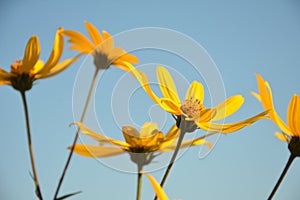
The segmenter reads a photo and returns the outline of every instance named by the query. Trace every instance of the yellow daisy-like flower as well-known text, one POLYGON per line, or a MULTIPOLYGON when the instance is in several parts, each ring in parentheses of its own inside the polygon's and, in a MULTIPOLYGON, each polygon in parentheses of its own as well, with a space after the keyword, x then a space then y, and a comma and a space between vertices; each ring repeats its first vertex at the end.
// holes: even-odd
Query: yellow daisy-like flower
POLYGON ((158 98, 149 85, 147 76, 142 72, 136 69, 128 63, 125 63, 130 69, 133 76, 138 79, 138 80, 146 92, 151 98, 155 102, 163 109, 175 116, 178 126, 180 125, 181 129, 187 132, 193 132, 198 127, 206 131, 213 132, 228 133, 236 131, 246 126, 250 125, 256 121, 265 117, 267 111, 261 113, 245 120, 238 122, 227 124, 218 124, 214 122, 224 119, 234 113, 240 108, 244 101, 244 98, 240 95, 236 95, 229 98, 215 107, 213 108, 207 108, 203 105, 204 95, 204 89, 202 84, 196 81, 191 84, 186 92, 186 96, 183 102, 181 102, 178 96, 176 87, 172 78, 167 69, 161 66, 157 67, 157 75, 159 86, 164 97, 158 98))
POLYGON ((31 89, 32 85, 35 80, 40 79, 51 77, 58 74, 64 70, 74 62, 78 57, 70 58, 58 63, 63 51, 64 43, 63 36, 61 35, 62 29, 60 27, 56 33, 52 52, 46 63, 39 59, 40 53, 40 46, 39 41, 37 36, 32 36, 29 40, 26 47, 23 59, 17 60, 11 65, 11 72, 7 72, 0 67, 0 85, 4 84, 13 86, 15 89, 23 92, 27 90, 31 89))
MULTIPOLYGON (((74 148, 74 152, 82 156, 93 157, 105 157, 117 155, 127 152, 136 154, 129 154, 135 156, 131 156, 132 161, 137 163, 142 158, 134 155, 145 154, 157 152, 167 152, 172 151, 176 148, 175 143, 180 131, 175 125, 171 128, 167 134, 165 135, 160 131, 155 123, 145 123, 142 127, 140 132, 134 128, 130 126, 126 126, 122 127, 123 135, 125 139, 125 142, 113 139, 103 135, 95 132, 88 128, 83 124, 79 122, 74 122, 82 131, 82 133, 86 135, 99 142, 100 145, 76 144, 74 148)), ((210 143, 204 140, 204 136, 194 139, 187 140, 182 143, 181 148, 192 146, 205 144, 209 147, 211 147, 210 143)), ((154 157, 149 157, 149 159, 143 160, 143 164, 149 164, 154 157)))
POLYGON ((252 92, 252 93, 262 104, 265 110, 270 110, 269 115, 270 119, 281 129, 282 133, 276 132, 275 136, 281 140, 289 143, 289 148, 295 156, 300 156, 300 96, 294 94, 290 102, 287 112, 287 124, 283 121, 277 113, 274 107, 271 87, 268 82, 263 79, 259 74, 256 74, 258 85, 259 94, 252 92))
POLYGON ((103 30, 101 35, 97 28, 90 23, 85 21, 86 28, 91 39, 91 41, 81 33, 71 30, 66 30, 62 33, 69 38, 69 42, 73 45, 68 48, 78 51, 83 54, 91 54, 94 58, 94 63, 97 69, 107 69, 111 64, 125 71, 128 71, 128 68, 123 63, 124 61, 135 64, 138 63, 138 59, 134 56, 130 54, 126 53, 126 51, 119 47, 114 47, 114 43, 113 39, 110 34, 103 30))

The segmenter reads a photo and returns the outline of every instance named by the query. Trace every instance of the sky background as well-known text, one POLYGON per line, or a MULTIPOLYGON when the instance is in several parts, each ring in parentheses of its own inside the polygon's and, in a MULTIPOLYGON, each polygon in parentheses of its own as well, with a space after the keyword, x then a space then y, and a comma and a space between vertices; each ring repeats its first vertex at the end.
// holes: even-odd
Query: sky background
MULTIPOLYGON (((275 106, 281 117, 285 120, 287 107, 293 94, 299 94, 300 54, 300 4, 297 0, 235 1, 183 1, 176 3, 172 1, 129 1, 125 2, 105 1, 83 1, 33 0, 19 1, 13 0, 0 2, 0 66, 7 71, 15 59, 22 58, 26 44, 31 35, 38 35, 41 46, 41 59, 47 59, 51 50, 56 30, 60 26, 87 34, 84 25, 85 20, 91 22, 100 30, 106 30, 113 35, 132 29, 147 27, 158 27, 170 29, 183 33, 202 45, 218 68, 228 97, 237 94, 243 94, 245 102, 241 109, 229 118, 227 122, 242 120, 262 111, 261 104, 248 92, 257 90, 255 73, 261 74, 270 84, 273 90, 275 106)), ((289 156, 287 144, 275 138, 274 132, 280 130, 270 120, 262 120, 251 126, 225 136, 221 135, 212 151, 203 158, 199 159, 200 147, 194 147, 185 152, 175 164, 165 186, 165 190, 170 199, 181 199, 185 200, 204 199, 210 200, 223 199, 239 200, 266 199, 274 186, 289 156)), ((73 140, 75 128, 68 126, 73 120, 74 109, 72 96, 77 74, 80 68, 89 64, 88 58, 83 57, 63 73, 50 79, 37 81, 32 89, 27 92, 34 149, 41 187, 45 199, 52 199, 59 177, 68 154, 67 148, 73 140)), ((35 199, 33 183, 29 174, 31 170, 25 128, 25 120, 20 95, 10 87, 3 85, 0 89, 0 130, 2 137, 0 141, 0 198, 12 200, 23 199, 35 199)), ((136 174, 132 173, 132 166, 127 155, 106 159, 102 163, 97 160, 75 155, 63 184, 60 195, 81 190, 82 193, 69 199, 92 199, 130 200, 135 198, 136 186, 136 174)), ((95 106, 89 111, 95 111, 104 133, 111 137, 122 139, 119 125, 114 118, 119 115, 110 108, 113 89, 125 74, 119 69, 111 68, 101 76, 95 97, 95 106)), ((135 127, 139 128, 143 123, 152 119, 149 110, 159 117, 160 128, 165 132, 172 124, 171 117, 153 104, 141 89, 137 89, 124 106, 128 106, 135 127)), ((189 63, 172 54, 160 51, 148 49, 132 52, 140 58, 141 69, 145 69, 149 63, 157 63, 173 68, 172 75, 181 74, 190 84, 193 80, 204 81, 192 73, 189 63)), ((299 199, 300 161, 296 158, 273 199, 299 199)), ((142 199, 153 199, 153 190, 144 178, 142 199)), ((66 44, 63 59, 75 56, 75 52, 69 51, 66 44)), ((160 169, 150 172, 159 181, 164 170, 160 169)), ((179 94, 183 97, 188 85, 180 84, 179 94)), ((204 102, 209 108, 210 100, 208 94, 204 102)), ((168 161, 168 155, 162 155, 162 160, 168 161)), ((155 65, 149 65, 150 69, 155 70, 155 65)), ((80 105, 75 105, 75 110, 80 109, 80 105)), ((198 131, 196 135, 202 135, 203 131, 198 131)), ((88 85, 90 78, 83 82, 88 85)), ((82 92, 82 99, 87 94, 82 92)))

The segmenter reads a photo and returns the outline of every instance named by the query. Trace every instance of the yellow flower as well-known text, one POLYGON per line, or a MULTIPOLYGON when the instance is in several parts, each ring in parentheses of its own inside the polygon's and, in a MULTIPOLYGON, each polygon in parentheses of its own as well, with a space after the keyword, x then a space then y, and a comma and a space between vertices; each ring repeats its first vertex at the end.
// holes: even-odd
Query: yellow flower
POLYGON ((101 35, 99 31, 89 22, 85 22, 86 28, 91 39, 91 41, 86 37, 82 34, 76 31, 68 30, 63 31, 63 34, 68 37, 71 44, 70 49, 78 51, 83 54, 91 54, 94 58, 94 63, 97 69, 107 69, 111 64, 125 71, 128 71, 128 68, 123 63, 124 61, 135 64, 138 63, 138 59, 134 56, 130 54, 126 53, 126 51, 119 47, 114 47, 114 43, 113 39, 110 34, 103 30, 101 35))
MULTIPOLYGON (((122 127, 122 131, 126 142, 116 140, 95 132, 88 128, 83 124, 79 122, 74 122, 82 131, 82 133, 86 135, 99 142, 99 145, 76 144, 74 148, 74 152, 80 155, 90 157, 105 157, 117 155, 127 152, 129 153, 144 154, 149 154, 156 152, 156 151, 163 152, 173 151, 175 148, 175 143, 180 131, 175 124, 166 135, 159 131, 157 125, 154 123, 145 123, 142 127, 140 132, 134 128, 130 126, 126 126, 122 127)), ((199 138, 187 140, 182 143, 181 148, 198 145, 204 144, 211 148, 211 143, 204 140, 205 136, 199 137, 199 138)), ((143 164, 149 164, 153 157, 148 160, 143 164)), ((136 158, 136 157, 130 159, 140 159, 140 157, 136 158)), ((138 160, 132 160, 135 162, 138 160)))
POLYGON ((217 124, 215 121, 221 120, 229 116, 234 113, 240 108, 244 101, 244 98, 240 95, 236 95, 229 98, 215 107, 213 108, 207 108, 203 105, 204 93, 203 85, 199 82, 195 81, 190 85, 186 93, 185 99, 182 103, 178 96, 176 87, 172 78, 167 69, 161 66, 157 67, 157 76, 160 89, 164 97, 160 98, 153 92, 148 82, 147 76, 142 72, 136 69, 128 63, 125 63, 130 69, 133 76, 138 79, 143 88, 153 101, 157 103, 160 107, 170 113, 176 118, 177 126, 181 125, 181 129, 185 129, 186 132, 191 132, 198 128, 211 132, 230 133, 238 130, 253 123, 258 120, 265 117, 267 111, 261 113, 245 120, 238 122, 227 124, 217 124))
POLYGON ((13 86, 17 90, 21 91, 25 91, 31 89, 32 85, 35 80, 40 79, 51 77, 58 74, 64 70, 74 62, 77 58, 77 57, 65 60, 59 63, 58 62, 62 54, 64 45, 63 37, 61 34, 63 28, 59 28, 56 34, 52 52, 46 63, 39 59, 40 53, 40 46, 39 41, 37 36, 32 36, 29 40, 26 47, 23 59, 17 60, 11 65, 11 72, 7 72, 0 67, 0 85, 4 84, 13 86))
MULTIPOLYGON (((264 80, 259 74, 256 74, 258 85, 259 94, 252 92, 253 95, 259 100, 260 100, 265 110, 270 110, 269 115, 271 120, 281 129, 282 133, 276 132, 275 135, 276 137, 285 142, 290 142, 289 148, 293 148, 292 145, 297 144, 294 148, 299 148, 293 152, 298 151, 300 157, 300 96, 294 94, 290 102, 287 112, 287 124, 280 118, 276 111, 274 107, 271 87, 270 87, 269 83, 264 80)), ((296 154, 298 153, 293 153, 296 154)))

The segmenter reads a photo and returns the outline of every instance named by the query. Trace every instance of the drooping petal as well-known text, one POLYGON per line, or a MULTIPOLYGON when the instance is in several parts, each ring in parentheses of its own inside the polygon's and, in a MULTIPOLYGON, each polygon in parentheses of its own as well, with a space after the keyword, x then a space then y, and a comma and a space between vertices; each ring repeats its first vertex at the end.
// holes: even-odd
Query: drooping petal
POLYGON ((250 92, 258 101, 262 102, 261 98, 259 94, 255 92, 250 92))
POLYGON ((277 138, 284 142, 288 142, 289 143, 290 142, 290 138, 285 134, 284 134, 277 132, 276 131, 275 135, 277 138))
POLYGON ((279 116, 276 111, 273 104, 272 93, 272 91, 268 83, 269 82, 264 81, 264 79, 258 74, 256 74, 256 76, 258 84, 258 88, 262 104, 265 110, 270 110, 269 114, 270 118, 274 121, 275 125, 276 123, 282 131, 290 135, 292 134, 290 130, 279 116))
POLYGON ((11 74, 7 72, 1 68, 0 69, 0 80, 4 80, 9 79, 11 75, 9 75, 11 74))
POLYGON ((139 70, 138 70, 133 66, 129 63, 128 62, 124 62, 124 66, 125 65, 128 67, 129 71, 130 74, 138 80, 140 84, 143 88, 145 91, 153 101, 159 105, 161 104, 161 102, 160 100, 152 90, 149 84, 147 76, 142 72, 139 70))
POLYGON ((74 124, 75 124, 81 129, 82 133, 101 143, 102 144, 104 143, 109 144, 113 144, 122 147, 126 148, 130 147, 130 145, 124 142, 117 140, 115 140, 113 139, 98 133, 90 129, 80 122, 74 122, 74 124))
POLYGON ((201 113, 199 115, 201 116, 197 119, 195 119, 196 121, 201 122, 205 122, 209 121, 214 118, 214 117, 216 114, 216 109, 214 109, 208 108, 210 109, 205 109, 199 112, 201 113))
MULTIPOLYGON (((200 138, 188 140, 183 141, 180 147, 181 149, 183 148, 187 148, 191 146, 194 146, 205 145, 209 148, 211 149, 212 148, 212 144, 208 141, 205 140, 204 137, 200 137, 200 138)), ((177 145, 175 141, 175 139, 171 144, 165 145, 159 150, 162 152, 168 152, 173 151, 175 150, 177 145)))
POLYGON ((20 70, 20 73, 29 73, 30 71, 34 66, 37 61, 38 61, 40 53, 40 48, 39 41, 37 36, 32 36, 29 40, 27 44, 22 62, 22 66, 20 70))
POLYGON ((37 74, 37 78, 42 78, 40 79, 47 78, 48 78, 56 75, 60 73, 66 69, 74 62, 78 59, 78 56, 76 56, 76 57, 68 59, 65 60, 54 66, 47 74, 43 75, 37 74))
POLYGON ((161 66, 158 66, 156 71, 159 85, 161 91, 165 98, 169 98, 170 99, 178 105, 180 102, 177 91, 176 87, 172 78, 170 74, 167 69, 161 66))
POLYGON ((166 194, 163 190, 158 182, 149 174, 145 172, 141 172, 146 175, 146 176, 150 182, 159 200, 168 200, 168 198, 166 194))
MULTIPOLYGON (((76 144, 74 148, 74 153, 78 154, 82 156, 97 158, 104 157, 108 157, 112 156, 119 155, 125 152, 123 149, 110 147, 100 146, 91 145, 81 144, 76 144)), ((71 149, 71 147, 68 147, 68 149, 71 149)))
POLYGON ((64 42, 63 35, 60 33, 64 30, 61 28, 59 28, 56 33, 55 39, 54 41, 53 48, 51 54, 43 68, 39 71, 37 72, 42 76, 46 75, 51 69, 52 68, 57 64, 62 54, 64 46, 64 42))
POLYGON ((139 59, 135 56, 131 54, 124 52, 126 53, 122 55, 116 59, 113 63, 113 65, 117 66, 121 65, 125 65, 123 63, 124 61, 127 62, 135 64, 139 63, 139 59))
POLYGON ((69 38, 68 42, 72 44, 74 44, 69 48, 71 49, 80 51, 80 52, 88 54, 91 53, 94 48, 94 45, 82 34, 78 32, 70 30, 65 30, 61 33, 64 35, 68 37, 69 38))
POLYGON ((300 96, 294 95, 293 96, 290 102, 287 113, 287 118, 288 126, 290 127, 292 134, 292 136, 296 137, 300 137, 300 96))
POLYGON ((203 104, 204 98, 204 89, 202 84, 196 81, 194 81, 189 87, 186 93, 185 100, 190 99, 194 101, 196 100, 200 101, 201 104, 203 104))
POLYGON ((196 122, 196 123, 200 128, 209 132, 224 133, 224 134, 232 132, 234 132, 245 127, 245 126, 249 126, 253 124, 255 122, 261 119, 266 118, 266 116, 265 115, 270 111, 265 111, 263 112, 258 114, 252 117, 242 121, 228 124, 218 124, 210 122, 206 122, 200 123, 202 122, 196 122))
POLYGON ((236 95, 231 97, 230 97, 226 99, 226 100, 215 107, 216 111, 216 115, 214 116, 212 120, 215 121, 223 119, 229 116, 237 111, 242 105, 244 101, 244 99, 242 95, 236 95))
POLYGON ((103 40, 102 41, 102 37, 100 33, 94 25, 86 21, 84 22, 89 35, 95 46, 99 45, 103 40))
POLYGON ((165 137, 165 141, 172 140, 176 137, 178 137, 180 132, 180 130, 176 125, 175 123, 170 129, 165 137))

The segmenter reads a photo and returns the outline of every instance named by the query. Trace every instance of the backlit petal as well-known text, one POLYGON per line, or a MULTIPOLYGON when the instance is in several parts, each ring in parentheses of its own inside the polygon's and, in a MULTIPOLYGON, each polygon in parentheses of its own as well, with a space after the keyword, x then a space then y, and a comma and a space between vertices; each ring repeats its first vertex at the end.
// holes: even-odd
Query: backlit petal
POLYGON ((202 129, 209 132, 217 132, 226 134, 227 133, 234 132, 245 127, 245 126, 249 126, 251 125, 258 120, 265 118, 267 117, 265 116, 268 112, 269 111, 265 111, 245 120, 238 122, 227 124, 218 124, 209 122, 205 122, 201 123, 197 122, 195 123, 202 129))
POLYGON ((100 33, 94 25, 86 21, 85 20, 85 25, 89 35, 95 46, 96 46, 102 42, 102 38, 100 33))
POLYGON ((29 73, 30 71, 34 66, 37 61, 38 61, 40 53, 40 48, 39 41, 37 36, 32 36, 29 40, 27 44, 22 62, 22 66, 20 70, 20 73, 29 73))
POLYGON ((168 198, 166 194, 163 190, 158 182, 149 174, 145 172, 141 172, 144 173, 150 182, 159 200, 168 200, 168 198))
POLYGON ((40 73, 42 76, 47 74, 51 69, 52 68, 57 64, 62 54, 64 46, 64 41, 63 37, 61 33, 64 30, 61 28, 59 28, 56 33, 56 34, 53 47, 51 54, 43 68, 37 73, 40 73))
POLYGON ((230 97, 223 102, 218 105, 215 107, 216 111, 216 115, 214 116, 212 120, 215 121, 223 119, 229 116, 237 111, 242 105, 244 101, 244 98, 240 95, 236 95, 231 97, 230 97))
POLYGON ((161 104, 160 105, 164 110, 170 113, 179 116, 177 115, 181 115, 182 112, 180 108, 181 104, 175 104, 177 103, 168 98, 163 98, 161 99, 160 100, 161 104))
MULTIPOLYGON (((103 157, 108 157, 112 156, 119 155, 125 152, 123 149, 110 147, 100 146, 91 145, 81 144, 76 144, 74 148, 74 153, 78 154, 82 156, 98 158, 103 157)), ((68 147, 68 149, 71 149, 71 147, 68 147)))
POLYGON ((108 32, 104 31, 102 31, 103 39, 103 41, 99 47, 100 47, 101 51, 102 52, 106 54, 107 54, 111 53, 109 52, 112 51, 114 46, 114 42, 112 37, 108 32))
POLYGON ((195 100, 199 100, 201 104, 203 104, 204 96, 204 89, 202 84, 196 81, 194 81, 189 87, 186 93, 185 99, 192 99, 193 101, 195 100))
POLYGON ((291 100, 288 108, 287 117, 288 126, 290 127, 292 134, 292 136, 299 137, 300 137, 300 96, 294 95, 293 96, 291 100))
POLYGON ((277 138, 284 142, 288 142, 289 144, 290 140, 290 139, 287 135, 277 132, 276 131, 275 135, 277 138))
POLYGON ((65 30, 61 33, 64 35, 68 37, 69 38, 68 42, 72 44, 73 46, 70 47, 70 49, 78 50, 82 50, 79 52, 86 53, 91 53, 94 48, 94 45, 82 34, 78 32, 70 30, 65 30))
POLYGON ((113 139, 98 133, 90 129, 80 122, 76 122, 73 124, 75 124, 81 129, 82 133, 101 143, 102 144, 104 143, 117 145, 118 146, 124 147, 126 148, 131 146, 126 143, 118 140, 115 140, 113 139))
POLYGON ((286 133, 291 135, 292 134, 290 130, 279 116, 276 111, 273 104, 272 95, 272 91, 268 83, 258 74, 256 74, 256 76, 258 84, 258 88, 262 104, 265 110, 270 110, 269 115, 273 122, 277 124, 282 131, 286 133))
POLYGON ((178 96, 176 87, 172 78, 170 74, 167 69, 161 66, 158 66, 156 71, 158 80, 159 86, 164 97, 171 99, 176 104, 180 104, 180 101, 178 96))

